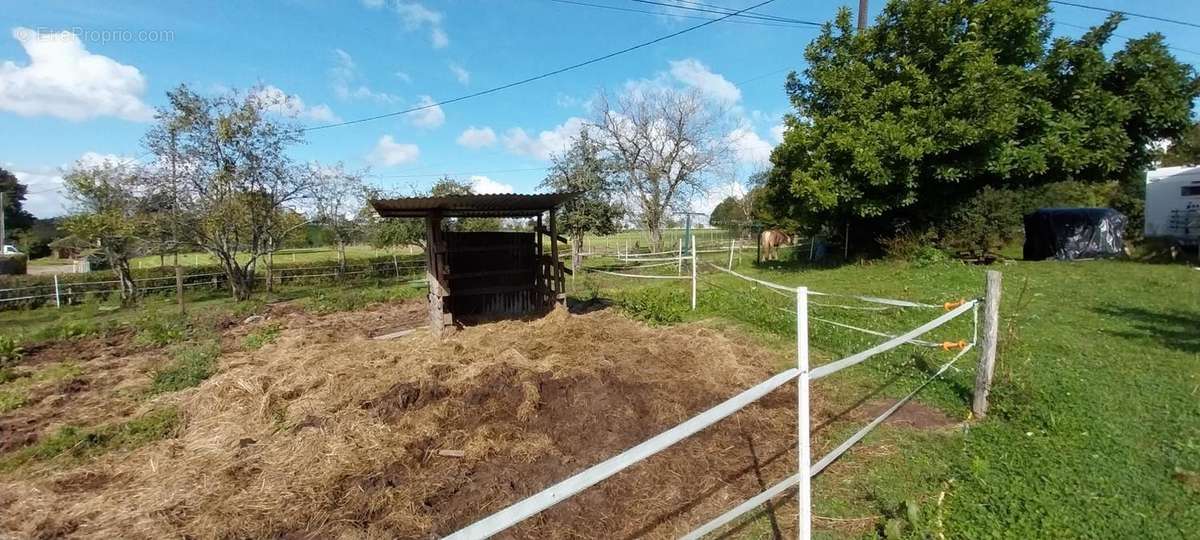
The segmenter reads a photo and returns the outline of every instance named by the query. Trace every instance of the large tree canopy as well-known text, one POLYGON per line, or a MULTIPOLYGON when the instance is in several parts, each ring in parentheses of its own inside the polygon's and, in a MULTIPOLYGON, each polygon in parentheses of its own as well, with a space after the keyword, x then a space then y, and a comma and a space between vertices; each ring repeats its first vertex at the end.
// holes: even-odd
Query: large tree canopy
POLYGON ((786 89, 796 111, 788 117, 784 142, 773 152, 768 195, 778 214, 793 217, 809 229, 849 223, 859 246, 906 229, 927 230, 948 223, 958 206, 988 187, 1020 189, 1060 181, 1098 182, 1130 178, 1147 167, 1155 156, 1151 142, 1176 136, 1190 124, 1192 102, 1200 92, 1193 68, 1172 58, 1158 33, 1130 41, 1110 58, 1102 52, 1120 21, 1117 15, 1077 39, 1051 39, 1047 0, 892 0, 873 26, 857 33, 845 8, 808 47, 805 76, 789 75, 786 89))
POLYGON ((27 192, 27 187, 19 182, 14 174, 0 167, 0 192, 4 193, 3 204, 0 209, 4 213, 5 225, 9 232, 26 229, 34 223, 35 219, 29 212, 23 209, 23 205, 27 192))

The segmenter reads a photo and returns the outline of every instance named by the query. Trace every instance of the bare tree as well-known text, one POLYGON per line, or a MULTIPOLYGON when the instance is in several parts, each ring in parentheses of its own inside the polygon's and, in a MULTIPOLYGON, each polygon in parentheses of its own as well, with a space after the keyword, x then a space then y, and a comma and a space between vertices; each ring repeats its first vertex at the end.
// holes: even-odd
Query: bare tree
POLYGON ((646 89, 625 93, 614 100, 603 93, 596 101, 595 120, 599 141, 606 155, 614 162, 615 182, 638 221, 649 230, 654 248, 661 248, 661 232, 671 213, 684 210, 693 195, 704 192, 710 177, 729 163, 732 152, 727 136, 727 112, 717 104, 703 98, 698 92, 667 89, 646 89))
POLYGON ((354 213, 362 208, 367 196, 366 188, 360 173, 347 172, 341 162, 332 166, 310 165, 310 173, 314 179, 313 183, 314 221, 324 226, 333 236, 338 254, 338 267, 340 272, 345 272, 345 248, 362 228, 354 213))
POLYGON ((269 95, 256 91, 245 94, 231 93, 215 97, 201 96, 184 85, 168 92, 169 105, 157 111, 156 124, 146 136, 146 146, 164 161, 170 161, 176 168, 178 219, 196 246, 215 257, 226 275, 232 296, 239 300, 247 299, 252 289, 256 266, 261 258, 278 248, 277 240, 287 234, 283 229, 296 226, 294 220, 284 219, 293 208, 311 195, 312 177, 288 157, 287 148, 303 141, 298 127, 269 112, 279 104, 271 102, 269 95))

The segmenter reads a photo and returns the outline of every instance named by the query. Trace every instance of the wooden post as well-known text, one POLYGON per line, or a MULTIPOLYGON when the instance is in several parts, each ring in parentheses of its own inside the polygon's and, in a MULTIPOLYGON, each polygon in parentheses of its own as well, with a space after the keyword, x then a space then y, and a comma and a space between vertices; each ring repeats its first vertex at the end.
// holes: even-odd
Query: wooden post
POLYGON ((444 299, 451 291, 447 291, 447 284, 444 280, 446 269, 443 263, 447 246, 444 241, 441 229, 441 214, 432 214, 425 217, 426 231, 426 277, 429 289, 428 295, 431 331, 435 336, 442 336, 447 326, 453 325, 452 314, 447 313, 444 299))
POLYGON ((551 288, 554 294, 554 301, 557 305, 565 303, 565 281, 562 274, 559 270, 560 262, 558 248, 558 236, 556 224, 556 209, 552 208, 548 211, 549 221, 549 229, 551 245, 550 271, 553 282, 551 288))
POLYGON ((988 409, 988 396, 992 383, 994 372, 999 335, 999 310, 1001 295, 1002 274, 998 271, 990 270, 986 274, 986 295, 984 303, 983 335, 980 345, 980 353, 976 376, 972 410, 976 417, 985 417, 988 409))

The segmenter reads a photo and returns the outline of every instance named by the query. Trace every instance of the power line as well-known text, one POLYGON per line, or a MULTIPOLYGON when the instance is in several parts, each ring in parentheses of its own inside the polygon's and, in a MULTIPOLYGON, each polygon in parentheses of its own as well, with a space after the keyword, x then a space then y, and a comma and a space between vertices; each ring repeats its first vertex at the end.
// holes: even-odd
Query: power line
MULTIPOLYGON (((573 0, 548 0, 552 2, 597 8, 625 12, 664 16, 669 15, 659 11, 643 10, 609 5, 592 3, 573 0)), ((806 26, 789 23, 781 23, 753 20, 730 19, 725 22, 750 25, 777 27, 786 28, 806 28, 806 26)), ((670 14, 670 16, 699 20, 715 20, 710 17, 693 15, 675 14, 670 14)))
POLYGON ((323 125, 304 128, 300 131, 305 132, 357 124, 370 121, 397 116, 470 99, 490 94, 550 77, 596 63, 652 45, 699 29, 748 11, 771 3, 776 0, 765 0, 754 5, 712 20, 706 21, 675 32, 610 53, 561 68, 502 85, 449 99, 399 111, 351 120, 323 125))
MULTIPOLYGON (((1200 51, 1191 50, 1172 46, 1164 43, 1164 46, 1169 49, 1200 56, 1200 51)), ((1089 31, 1093 28, 1087 26, 1074 24, 1060 21, 1055 21, 1056 24, 1089 31)), ((1116 33, 1111 34, 1115 37, 1127 40, 1141 39, 1116 33)))
POLYGON ((1200 23, 1196 23, 1163 17, 1111 9, 1059 0, 1049 0, 1050 3, 1063 5, 1102 12, 1119 14, 1152 20, 1182 25, 1196 28, 1200 28, 1200 23))
POLYGON ((449 172, 422 174, 407 174, 385 175, 366 175, 372 178, 419 178, 449 176, 451 177, 487 174, 509 173, 514 172, 543 171, 551 167, 535 167, 533 168, 520 168, 514 169, 492 170, 461 172, 449 172))
POLYGON ((735 11, 731 8, 688 2, 680 4, 674 4, 652 0, 631 0, 634 2, 688 11, 736 16, 747 19, 751 19, 776 22, 782 22, 820 27, 822 23, 778 16, 748 13, 751 8, 735 11), (691 7, 683 4, 691 4, 705 7, 691 7))

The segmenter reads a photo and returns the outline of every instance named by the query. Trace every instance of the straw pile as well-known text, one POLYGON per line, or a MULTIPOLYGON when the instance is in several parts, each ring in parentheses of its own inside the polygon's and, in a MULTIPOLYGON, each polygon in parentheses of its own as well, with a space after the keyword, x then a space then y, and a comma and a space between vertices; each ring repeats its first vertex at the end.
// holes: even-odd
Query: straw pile
MULTIPOLYGON (((442 341, 420 332, 394 341, 371 341, 365 332, 346 332, 309 315, 288 314, 280 339, 258 351, 223 356, 220 373, 197 388, 179 393, 178 406, 187 420, 179 436, 131 452, 111 454, 68 469, 25 471, 0 482, 0 534, 139 538, 186 537, 207 538, 423 538, 444 535, 642 441, 774 373, 783 361, 745 340, 696 325, 654 330, 605 311, 578 316, 559 311, 534 322, 506 321, 468 328, 442 341)), ((529 520, 505 534, 520 538, 676 537, 795 470, 795 393, 787 386, 740 413, 665 452, 529 520)), ((787 528, 796 521, 785 512, 780 517, 787 528)))

